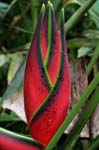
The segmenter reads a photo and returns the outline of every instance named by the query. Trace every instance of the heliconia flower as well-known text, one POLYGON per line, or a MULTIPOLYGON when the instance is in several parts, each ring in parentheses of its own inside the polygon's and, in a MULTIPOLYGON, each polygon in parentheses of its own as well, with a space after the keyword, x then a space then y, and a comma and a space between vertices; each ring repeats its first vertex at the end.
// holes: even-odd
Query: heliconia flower
POLYGON ((32 43, 28 57, 26 66, 24 82, 24 98, 25 108, 27 119, 32 137, 43 144, 43 145, 47 145, 50 141, 66 117, 69 103, 70 89, 70 79, 68 61, 66 47, 64 28, 64 17, 63 12, 62 10, 61 25, 61 36, 60 34, 57 26, 53 7, 51 3, 49 2, 45 12, 44 9, 44 4, 42 7, 41 12, 38 19, 38 23, 34 35, 32 43))
POLYGON ((1 128, 0 129, 0 150, 44 150, 44 147, 36 142, 35 142, 29 138, 26 139, 26 137, 20 136, 14 133, 1 128))

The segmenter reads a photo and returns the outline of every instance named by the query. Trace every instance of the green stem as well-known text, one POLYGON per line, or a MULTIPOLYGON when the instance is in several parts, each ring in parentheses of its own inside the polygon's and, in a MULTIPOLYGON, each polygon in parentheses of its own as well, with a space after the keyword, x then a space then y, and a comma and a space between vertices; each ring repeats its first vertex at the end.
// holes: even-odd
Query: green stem
MULTIPOLYGON (((86 69, 88 75, 89 75, 93 67, 96 63, 96 62, 99 57, 99 44, 98 42, 96 49, 95 47, 95 49, 93 53, 93 55, 86 69)), ((99 42, 99 40, 97 41, 99 42)))
POLYGON ((22 4, 21 0, 18 1, 19 5, 22 15, 22 16, 24 20, 25 25, 27 30, 29 30, 29 25, 27 21, 26 15, 22 4))
POLYGON ((95 88, 99 83, 99 72, 98 72, 90 84, 87 88, 83 95, 81 97, 76 104, 67 117, 64 121, 61 126, 58 130, 54 136, 51 141, 46 148, 46 150, 51 150, 55 145, 58 141, 62 135, 64 131, 68 126, 73 119, 79 111, 83 105, 88 99, 88 98, 91 94, 95 88))
POLYGON ((65 24, 65 31, 67 35, 71 30, 72 29, 74 28, 77 23, 78 23, 80 19, 87 10, 97 1, 95 0, 87 0, 74 14, 65 24))
POLYGON ((91 98, 88 102, 85 109, 83 111, 80 118, 79 119, 76 123, 72 130, 68 136, 66 140, 63 145, 63 149, 66 150, 72 150, 70 149, 74 148, 75 145, 79 137, 79 135, 81 131, 91 115, 95 109, 97 105, 99 102, 99 87, 97 87, 94 93, 91 98))
POLYGON ((95 150, 99 148, 99 136, 97 136, 89 147, 88 150, 95 150))
POLYGON ((40 6, 41 3, 36 0, 31 0, 32 8, 31 6, 32 19, 32 27, 34 33, 37 23, 38 19, 38 17, 40 8, 41 4, 40 6))
POLYGON ((67 48, 70 49, 78 48, 83 47, 90 47, 95 48, 96 46, 99 42, 99 40, 92 38, 94 39, 84 38, 72 38, 74 39, 67 40, 67 48))

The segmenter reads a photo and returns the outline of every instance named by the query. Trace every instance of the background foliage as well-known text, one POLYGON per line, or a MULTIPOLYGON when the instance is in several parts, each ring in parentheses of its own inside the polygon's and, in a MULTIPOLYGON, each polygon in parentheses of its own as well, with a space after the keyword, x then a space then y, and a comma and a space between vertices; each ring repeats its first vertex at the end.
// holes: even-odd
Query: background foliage
MULTIPOLYGON (((66 33, 67 45, 69 60, 85 58, 87 59, 86 71, 89 80, 90 75, 89 85, 90 84, 81 97, 79 101, 70 114, 66 121, 60 129, 56 136, 52 142, 51 145, 59 140, 56 137, 62 136, 56 147, 56 150, 63 145, 63 149, 70 149, 70 150, 74 148, 76 150, 80 149, 84 150, 89 150, 98 149, 99 147, 98 137, 94 140, 90 137, 89 139, 85 139, 79 138, 80 132, 87 121, 91 115, 99 101, 99 87, 98 89, 99 81, 99 62, 98 64, 99 56, 99 0, 58 0, 56 1, 52 0, 55 10, 57 22, 60 29, 60 11, 64 6, 65 14, 65 29, 66 33), (64 130, 72 120, 73 118, 87 100, 88 100, 88 104, 86 108, 82 114, 82 117, 75 125, 69 136, 63 135, 64 130), (93 2, 95 4, 92 6, 93 2)), ((44 2, 46 5, 47 1, 41 0, 28 0, 30 1, 22 0, 4 0, 0 2, 0 95, 1 99, 0 100, 0 126, 11 130, 19 133, 28 135, 29 134, 27 125, 13 112, 10 110, 2 108, 4 102, 11 97, 14 93, 18 92, 22 88, 24 72, 25 64, 26 57, 28 52, 35 28, 37 21, 42 2, 44 2)))

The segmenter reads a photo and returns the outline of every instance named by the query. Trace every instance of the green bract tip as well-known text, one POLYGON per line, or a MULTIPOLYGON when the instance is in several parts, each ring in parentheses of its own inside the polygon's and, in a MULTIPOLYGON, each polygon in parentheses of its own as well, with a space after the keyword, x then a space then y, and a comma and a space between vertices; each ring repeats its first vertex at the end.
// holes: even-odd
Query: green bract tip
POLYGON ((54 10, 53 5, 49 0, 48 3, 48 7, 52 9, 53 10, 54 10))
POLYGON ((64 23, 64 8, 62 8, 61 11, 61 18, 64 23))
POLYGON ((41 9, 41 13, 45 13, 45 4, 43 2, 41 9))

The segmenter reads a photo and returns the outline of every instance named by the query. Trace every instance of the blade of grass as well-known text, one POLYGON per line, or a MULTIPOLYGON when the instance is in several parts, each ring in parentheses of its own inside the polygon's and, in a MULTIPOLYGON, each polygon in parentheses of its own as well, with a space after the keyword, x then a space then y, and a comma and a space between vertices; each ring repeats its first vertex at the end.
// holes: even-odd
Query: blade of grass
POLYGON ((27 21, 27 18, 24 10, 25 10, 23 7, 23 5, 21 1, 22 0, 18 0, 18 2, 22 15, 22 16, 24 20, 25 25, 27 30, 29 30, 30 26, 29 28, 29 25, 27 21))
POLYGON ((99 30, 97 29, 88 29, 83 31, 82 31, 81 35, 88 38, 93 39, 95 39, 99 40, 99 30))
POLYGON ((88 102, 87 106, 86 107, 82 113, 80 118, 79 119, 76 123, 71 132, 68 136, 66 140, 63 145, 63 149, 66 150, 71 150, 75 145, 77 141, 81 131, 91 115, 95 109, 97 105, 99 102, 99 86, 95 91, 91 98, 88 102))
POLYGON ((95 150, 99 148, 99 136, 97 136, 89 147, 88 150, 95 150))
POLYGON ((70 31, 70 30, 74 28, 77 23, 78 23, 80 19, 87 10, 88 12, 88 9, 97 1, 95 0, 89 0, 87 1, 75 12, 72 16, 65 24, 65 31, 67 35, 70 31))
POLYGON ((87 88, 84 93, 81 97, 77 103, 71 111, 67 117, 64 121, 61 126, 58 130, 54 136, 51 141, 46 148, 46 150, 51 150, 56 144, 62 135, 64 131, 68 126, 71 122, 75 116, 79 111, 80 109, 83 105, 88 99, 88 98, 99 83, 99 71, 95 76, 91 83, 90 84, 87 88))
POLYGON ((41 4, 40 1, 36 0, 31 0, 31 5, 32 3, 31 7, 32 5, 31 9, 32 19, 32 27, 34 33, 36 26, 38 19, 39 12, 41 4))
POLYGON ((72 38, 74 39, 67 40, 67 48, 71 49, 75 48, 86 47, 90 47, 95 48, 98 43, 99 40, 92 38, 94 39, 84 38, 72 38))
POLYGON ((10 84, 6 90, 4 94, 1 98, 0 100, 2 103, 4 99, 5 100, 9 97, 20 88, 23 82, 24 73, 26 61, 25 59, 20 66, 13 79, 10 84))
MULTIPOLYGON (((98 43, 93 53, 93 55, 86 69, 88 75, 89 75, 93 67, 96 63, 98 58, 99 58, 99 43, 98 43)), ((98 41, 99 41, 99 40, 98 39, 98 41)))
POLYGON ((11 9, 13 5, 17 2, 17 0, 13 0, 10 4, 6 10, 6 12, 3 17, 4 18, 11 9))
POLYGON ((20 118, 14 113, 9 114, 11 115, 5 114, 1 114, 0 117, 0 122, 13 121, 20 121, 20 118))

